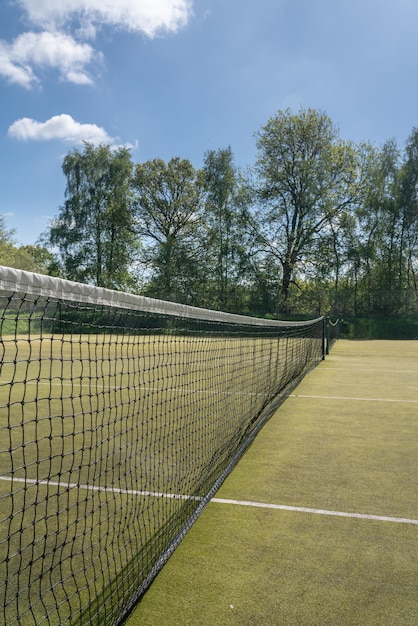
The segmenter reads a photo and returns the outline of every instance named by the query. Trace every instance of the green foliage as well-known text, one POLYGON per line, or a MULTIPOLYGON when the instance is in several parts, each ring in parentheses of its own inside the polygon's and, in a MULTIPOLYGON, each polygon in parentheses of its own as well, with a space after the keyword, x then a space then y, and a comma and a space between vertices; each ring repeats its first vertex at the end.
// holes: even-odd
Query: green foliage
POLYGON ((195 303, 197 287, 204 274, 204 270, 200 262, 200 246, 202 239, 203 189, 201 172, 197 171, 187 159, 173 158, 167 163, 160 159, 155 159, 136 166, 132 183, 135 201, 135 216, 136 232, 144 243, 144 247, 141 260, 148 270, 148 278, 145 293, 154 297, 190 303, 195 303))
POLYGON ((53 255, 45 248, 39 245, 18 246, 14 239, 15 231, 6 228, 4 216, 0 216, 0 265, 28 271, 49 274, 53 274, 53 255))
POLYGON ((289 110, 277 112, 257 135, 258 156, 256 166, 258 178, 257 186, 260 208, 252 221, 254 236, 254 245, 259 247, 261 254, 268 252, 279 261, 281 268, 281 309, 284 313, 290 310, 288 299, 290 287, 303 263, 313 258, 312 253, 317 247, 318 238, 324 233, 328 234, 330 225, 344 218, 344 214, 360 200, 363 179, 359 149, 340 140, 336 129, 326 114, 310 109, 294 114, 289 110))
POLYGON ((206 193, 204 213, 204 236, 202 252, 205 259, 206 275, 206 304, 212 308, 228 311, 236 310, 239 293, 239 284, 243 274, 243 266, 245 262, 245 251, 243 223, 241 218, 243 197, 242 190, 243 184, 238 171, 234 165, 232 152, 230 148, 208 151, 205 155, 203 173, 203 179, 204 189, 206 193))
POLYGON ((135 284, 131 266, 135 259, 137 244, 133 234, 133 223, 132 200, 130 188, 132 165, 130 153, 125 147, 112 150, 110 146, 102 145, 96 147, 89 143, 85 143, 83 152, 75 149, 64 158, 63 171, 67 181, 65 194, 66 200, 44 238, 52 248, 58 248, 57 262, 65 278, 109 288, 120 289, 132 288, 135 284))
POLYGON ((418 317, 409 318, 405 317, 360 316, 341 320, 341 337, 346 339, 365 340, 418 340, 418 317))
POLYGON ((64 158, 63 171, 66 178, 65 201, 57 216, 36 246, 18 246, 0 218, 0 263, 112 288, 138 292, 149 296, 250 315, 290 317, 328 314, 348 318, 360 315, 409 316, 418 314, 418 129, 413 129, 403 151, 391 139, 380 148, 340 140, 338 129, 324 112, 301 108, 299 112, 279 111, 256 134, 257 160, 245 171, 235 166, 231 147, 205 152, 202 169, 196 169, 189 160, 175 157, 167 161, 155 159, 133 166, 128 149, 85 144, 83 150, 73 150, 64 158))

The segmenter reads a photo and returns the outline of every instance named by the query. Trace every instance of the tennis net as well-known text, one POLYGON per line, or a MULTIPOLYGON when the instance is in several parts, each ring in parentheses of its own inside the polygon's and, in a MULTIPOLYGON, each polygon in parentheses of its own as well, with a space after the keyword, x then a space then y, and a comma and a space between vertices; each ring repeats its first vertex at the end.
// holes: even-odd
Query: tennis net
POLYGON ((0 266, 0 597, 4 624, 98 624, 119 624, 146 589, 279 402, 310 368, 324 358, 324 317, 304 323, 271 321, 205 310, 107 290, 0 266))

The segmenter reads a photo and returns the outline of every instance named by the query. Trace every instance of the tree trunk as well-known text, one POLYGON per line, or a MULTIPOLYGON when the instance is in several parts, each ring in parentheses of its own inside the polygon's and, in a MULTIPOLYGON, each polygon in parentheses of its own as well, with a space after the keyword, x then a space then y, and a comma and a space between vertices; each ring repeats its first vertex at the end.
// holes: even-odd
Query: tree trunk
POLYGON ((290 284, 291 280, 292 268, 292 264, 288 260, 283 263, 283 272, 281 288, 280 293, 279 312, 283 314, 287 314, 289 312, 288 307, 288 300, 290 284))

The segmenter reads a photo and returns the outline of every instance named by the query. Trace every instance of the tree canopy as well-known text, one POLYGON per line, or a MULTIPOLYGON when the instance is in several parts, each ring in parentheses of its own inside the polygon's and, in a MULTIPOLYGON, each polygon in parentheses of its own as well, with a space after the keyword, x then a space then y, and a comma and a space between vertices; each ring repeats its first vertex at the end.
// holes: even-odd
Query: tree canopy
POLYGON ((257 193, 260 207, 255 219, 251 220, 256 243, 262 253, 270 255, 279 261, 281 269, 280 307, 286 313, 291 281, 295 282, 298 269, 318 258, 318 244, 342 217, 344 213, 350 212, 360 200, 362 191, 362 176, 359 150, 339 139, 337 131, 329 117, 324 113, 309 109, 296 115, 289 110, 281 111, 268 121, 257 136, 258 157, 256 162, 257 180, 257 193))
POLYGON ((189 301, 197 274, 196 270, 200 258, 198 244, 202 223, 203 201, 203 191, 201 175, 187 159, 173 158, 167 164, 159 158, 136 166, 132 182, 134 197, 136 231, 145 244, 142 259, 149 270, 149 281, 147 292, 154 296, 165 299, 176 299, 182 301, 189 301))
POLYGON ((418 311, 418 129, 413 129, 403 150, 392 139, 379 147, 342 140, 337 127, 325 112, 303 108, 298 111, 278 110, 255 135, 256 160, 245 169, 235 166, 232 147, 207 150, 198 169, 187 158, 173 157, 167 162, 158 158, 134 164, 128 149, 85 143, 83 149, 72 150, 62 161, 66 180, 65 199, 56 216, 35 247, 18 247, 2 221, 0 225, 0 261, 53 273, 70 279, 206 307, 263 316, 286 316, 330 313, 340 315, 409 313, 418 311))
POLYGON ((131 265, 134 261, 137 244, 134 235, 134 218, 132 208, 131 180, 133 164, 128 149, 124 148, 112 150, 110 146, 102 145, 97 147, 86 142, 82 151, 75 149, 65 157, 62 168, 67 182, 65 193, 65 201, 60 210, 58 216, 52 223, 46 237, 46 241, 52 249, 57 248, 57 263, 65 277, 82 282, 89 282, 98 286, 119 289, 130 288, 134 283, 131 265))
POLYGON ((53 275, 56 273, 54 264, 53 255, 44 247, 38 245, 18 246, 15 240, 15 231, 7 229, 4 216, 0 215, 0 265, 2 265, 28 271, 36 272, 53 275))

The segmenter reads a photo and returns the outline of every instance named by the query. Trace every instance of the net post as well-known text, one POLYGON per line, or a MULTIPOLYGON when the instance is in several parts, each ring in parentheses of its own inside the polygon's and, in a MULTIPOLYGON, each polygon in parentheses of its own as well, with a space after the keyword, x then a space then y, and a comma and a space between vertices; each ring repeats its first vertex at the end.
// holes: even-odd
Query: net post
POLYGON ((325 354, 327 355, 329 354, 330 342, 330 319, 327 315, 324 319, 325 327, 325 354))
POLYGON ((323 323, 322 340, 322 360, 325 360, 326 355, 330 354, 329 353, 330 332, 329 323, 329 317, 325 316, 324 315, 322 319, 323 323))

